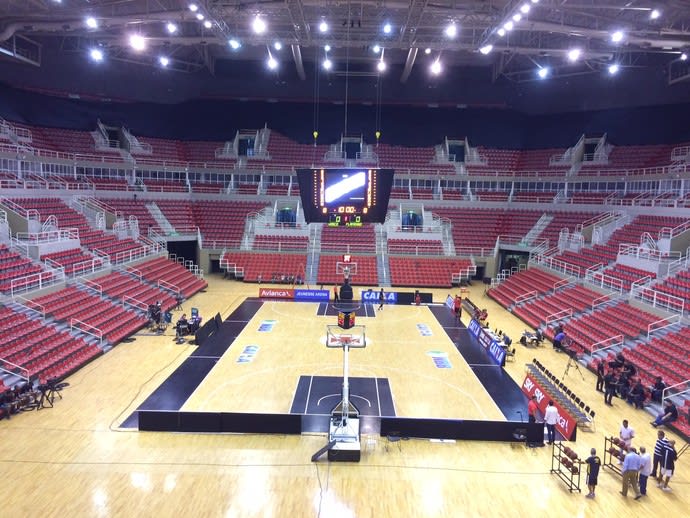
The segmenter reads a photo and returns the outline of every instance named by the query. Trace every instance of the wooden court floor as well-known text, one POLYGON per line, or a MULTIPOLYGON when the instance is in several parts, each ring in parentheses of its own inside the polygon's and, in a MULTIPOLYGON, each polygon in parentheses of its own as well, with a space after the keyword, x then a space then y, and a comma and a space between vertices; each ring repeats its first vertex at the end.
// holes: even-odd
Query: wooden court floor
MULTIPOLYGON (((119 424, 195 350, 193 345, 176 345, 170 337, 141 336, 131 343, 124 343, 75 374, 54 408, 28 413, 0 423, 0 516, 204 516, 314 517, 423 516, 613 516, 631 513, 635 516, 686 516, 690 501, 690 464, 687 455, 679 460, 671 494, 651 486, 647 497, 637 502, 619 495, 620 478, 604 470, 599 476, 598 497, 593 501, 569 492, 550 471, 550 453, 547 448, 527 449, 522 444, 456 443, 411 440, 392 443, 378 437, 365 437, 363 457, 359 464, 310 463, 309 456, 324 444, 325 436, 220 435, 144 433, 119 428, 119 424)), ((471 371, 464 372, 460 356, 452 359, 452 370, 436 369, 424 353, 428 350, 415 327, 422 308, 389 307, 367 327, 373 342, 368 350, 352 352, 353 371, 390 378, 398 415, 437 415, 445 407, 468 412, 478 407, 489 416, 497 409, 476 390, 471 371)), ((230 402, 264 401, 268 412, 289 406, 294 388, 293 376, 300 374, 340 374, 340 352, 326 350, 319 341, 325 332, 306 324, 320 319, 283 303, 268 304, 261 311, 261 318, 278 320, 274 333, 288 333, 304 342, 304 350, 280 349, 280 339, 261 345, 250 371, 268 371, 262 375, 236 370, 246 366, 233 363, 240 348, 231 347, 228 365, 210 373, 206 390, 201 385, 187 403, 209 408, 230 402), (305 320, 304 326, 281 326, 284 319, 305 320), (213 395, 213 387, 224 384, 227 389, 213 395), (311 362, 319 372, 302 372, 311 362), (234 386, 234 377, 244 377, 245 383, 234 386)), ((592 446, 602 450, 605 435, 616 434, 623 417, 638 431, 633 444, 653 446, 656 431, 649 426, 650 416, 616 400, 614 408, 607 408, 594 388, 595 376, 584 370, 584 381, 572 370, 567 377, 567 384, 598 411, 596 432, 580 432, 575 448, 583 456, 592 446)), ((184 308, 198 307, 203 315, 228 315, 248 296, 256 296, 256 287, 210 277, 208 292, 195 296, 184 308)), ((547 348, 527 351, 518 345, 518 359, 506 369, 520 383, 525 362, 536 356, 555 373, 565 369, 566 359, 547 348)), ((483 286, 472 287, 472 298, 489 310, 491 324, 517 337, 525 326, 483 295, 483 286)), ((432 327, 435 350, 453 346, 442 343, 443 331, 432 327)), ((252 326, 239 344, 258 342, 252 326)), ((443 300, 448 290, 437 290, 435 300, 443 300)))

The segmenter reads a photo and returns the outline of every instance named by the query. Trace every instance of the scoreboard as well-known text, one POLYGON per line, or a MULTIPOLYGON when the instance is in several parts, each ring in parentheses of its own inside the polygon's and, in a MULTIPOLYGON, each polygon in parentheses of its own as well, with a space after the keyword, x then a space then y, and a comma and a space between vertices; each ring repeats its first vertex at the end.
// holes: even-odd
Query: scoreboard
POLYGON ((315 169, 298 169, 297 174, 306 223, 319 222, 336 227, 357 227, 369 222, 374 223, 384 223, 394 176, 393 169, 361 168, 339 168, 335 169, 317 168, 315 169))

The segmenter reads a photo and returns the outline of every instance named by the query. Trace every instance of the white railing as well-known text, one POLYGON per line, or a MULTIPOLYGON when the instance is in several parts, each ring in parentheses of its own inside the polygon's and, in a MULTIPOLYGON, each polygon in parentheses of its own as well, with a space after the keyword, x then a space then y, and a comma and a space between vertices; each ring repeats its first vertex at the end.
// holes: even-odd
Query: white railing
POLYGON ((171 291, 177 295, 178 295, 182 292, 178 286, 161 279, 160 279, 157 284, 159 288, 166 290, 171 291))
POLYGON ((70 318, 70 330, 73 332, 78 331, 89 335, 95 338, 99 341, 99 345, 102 345, 103 341, 103 332, 98 328, 80 320, 74 318, 70 318))
POLYGON ((110 261, 108 257, 107 259, 100 257, 94 257, 94 258, 80 262, 70 265, 70 268, 73 275, 83 275, 97 272, 102 270, 110 266, 110 261))
POLYGON ((577 281, 576 277, 574 276, 568 276, 567 278, 559 280, 560 281, 555 282, 552 288, 554 292, 558 290, 559 289, 574 285, 577 281))
POLYGON ((581 277, 581 269, 579 266, 571 264, 561 260, 554 257, 544 257, 540 263, 541 264, 566 275, 572 275, 577 277, 581 277))
POLYGON ((622 294, 624 290, 624 282, 617 278, 605 274, 601 272, 596 272, 588 270, 585 276, 585 281, 590 283, 598 287, 612 289, 622 294))
POLYGON ((573 312, 572 308, 568 308, 548 315, 546 316, 545 321, 547 326, 552 323, 558 321, 568 318, 572 317, 573 312))
POLYGON ((690 220, 687 220, 673 228, 667 227, 663 228, 659 231, 658 238, 661 239, 670 239, 677 236, 686 231, 690 229, 690 220))
POLYGON ((592 345, 591 350, 591 354, 593 355, 598 352, 615 347, 622 347, 624 342, 624 336, 621 334, 601 341, 596 343, 592 345))
POLYGON ((25 308, 40 314, 43 319, 45 319, 46 313, 46 309, 44 305, 22 296, 18 296, 14 298, 14 302, 20 305, 25 308))
POLYGON ((676 325, 681 322, 681 315, 677 314, 653 322, 647 326, 647 339, 650 339, 651 335, 656 332, 663 330, 676 325))
POLYGON ((685 395, 690 395, 690 380, 686 380, 665 388, 662 392, 662 408, 665 400, 671 397, 677 397, 685 395))
POLYGON ((525 293, 524 293, 515 298, 514 302, 514 306, 528 301, 529 300, 536 298, 538 296, 538 292, 535 290, 525 293))
POLYGON ((631 289, 631 298, 641 301, 654 307, 662 309, 683 315, 684 313, 685 302, 682 298, 659 291, 653 288, 641 286, 631 289))
POLYGON ((671 161, 676 162, 686 160, 690 157, 690 146, 680 146, 673 148, 671 155, 671 161))
POLYGON ((76 228, 52 230, 37 232, 18 232, 15 234, 15 238, 29 245, 40 245, 57 242, 68 240, 79 240, 79 230, 76 228))
POLYGON ((128 305, 135 308, 145 312, 149 311, 148 310, 148 305, 144 302, 129 296, 125 295, 122 298, 122 303, 123 307, 128 305))
POLYGON ((27 369, 19 365, 2 358, 0 358, 0 370, 7 372, 9 374, 15 375, 19 377, 25 381, 29 381, 30 377, 27 369), (9 368, 6 367, 9 366, 9 368))
POLYGON ((77 281, 83 286, 98 293, 99 297, 103 297, 103 289, 102 285, 84 277, 82 277, 77 281))
POLYGON ((614 297, 618 295, 616 292, 610 292, 594 299, 592 302, 592 311, 599 307, 612 301, 614 297))
POLYGON ((665 252, 654 249, 647 248, 643 246, 620 243, 618 254, 620 255, 657 262, 678 260, 681 256, 681 252, 673 251, 665 252))
POLYGON ((35 273, 25 276, 11 279, 10 284, 10 293, 12 298, 16 298, 17 294, 40 289, 57 283, 65 280, 64 270, 60 269, 61 270, 49 271, 44 271, 35 273))

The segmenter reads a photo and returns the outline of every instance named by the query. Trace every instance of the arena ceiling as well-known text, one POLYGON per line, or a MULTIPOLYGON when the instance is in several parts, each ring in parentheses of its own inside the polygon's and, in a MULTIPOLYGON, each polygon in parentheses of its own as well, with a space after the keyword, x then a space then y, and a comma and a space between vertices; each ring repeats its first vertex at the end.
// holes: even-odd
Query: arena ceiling
POLYGON ((0 3, 0 44, 4 55, 40 66, 45 45, 65 53, 81 52, 85 55, 97 47, 107 59, 161 66, 160 57, 168 58, 167 67, 189 71, 206 67, 212 74, 220 61, 269 60, 269 52, 282 67, 293 66, 300 78, 305 79, 305 61, 332 59, 333 73, 352 73, 376 75, 378 62, 404 65, 396 70, 404 83, 416 66, 426 68, 438 60, 444 68, 471 66, 486 67, 494 80, 503 77, 516 81, 535 80, 538 68, 548 68, 550 77, 607 72, 610 65, 639 68, 664 60, 683 69, 682 54, 690 49, 690 0, 417 0, 339 1, 287 0, 281 1, 191 0, 6 0, 0 3), (142 37, 144 50, 133 50, 130 39, 133 34, 142 37), (253 25, 257 17, 265 23, 265 31, 258 34, 253 25), (580 49, 580 58, 573 62, 567 57, 572 49, 580 49), (456 36, 449 36, 447 30, 452 24, 456 29, 456 36), (169 33, 167 24, 175 24, 175 33, 169 33), (241 46, 234 50, 228 42, 235 41, 241 46), (322 21, 328 25, 326 32, 321 30, 322 21), (617 30, 621 40, 612 41, 617 30), (283 46, 279 51, 274 47, 277 41, 283 46), (328 44, 333 49, 328 53, 323 49, 328 44), (192 2, 199 8, 191 11, 192 2))

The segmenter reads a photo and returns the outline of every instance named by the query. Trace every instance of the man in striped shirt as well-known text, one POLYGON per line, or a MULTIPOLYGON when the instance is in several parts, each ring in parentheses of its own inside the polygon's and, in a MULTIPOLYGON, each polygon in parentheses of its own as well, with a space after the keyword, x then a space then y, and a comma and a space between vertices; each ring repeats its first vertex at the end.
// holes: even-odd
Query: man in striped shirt
POLYGON ((659 430, 657 434, 658 438, 655 444, 653 456, 653 466, 652 471, 650 476, 656 478, 657 478, 657 468, 661 465, 663 458, 663 454, 668 443, 668 441, 665 437, 665 434, 663 430, 659 430))

